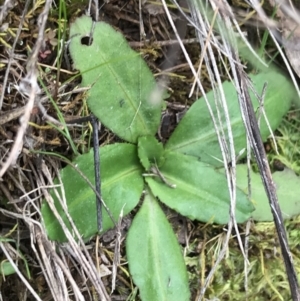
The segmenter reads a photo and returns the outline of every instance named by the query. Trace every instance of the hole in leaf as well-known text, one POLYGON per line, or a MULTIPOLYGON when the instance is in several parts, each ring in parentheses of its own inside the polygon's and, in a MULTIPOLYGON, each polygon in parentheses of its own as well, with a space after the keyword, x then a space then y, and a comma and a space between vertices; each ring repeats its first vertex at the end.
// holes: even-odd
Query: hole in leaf
POLYGON ((81 43, 82 45, 91 46, 93 42, 93 38, 90 37, 90 36, 86 36, 81 39, 81 43))

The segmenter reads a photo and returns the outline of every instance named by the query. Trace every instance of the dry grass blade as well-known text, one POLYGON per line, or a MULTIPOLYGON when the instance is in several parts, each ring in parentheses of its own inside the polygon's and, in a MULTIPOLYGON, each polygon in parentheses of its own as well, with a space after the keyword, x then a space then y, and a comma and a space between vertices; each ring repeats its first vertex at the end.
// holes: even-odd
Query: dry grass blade
POLYGON ((260 134, 258 125, 255 117, 255 113, 253 109, 248 89, 243 87, 248 87, 247 78, 243 71, 240 70, 239 74, 241 81, 240 88, 241 86, 241 95, 243 95, 240 100, 240 104, 242 107, 242 114, 245 114, 245 124, 247 132, 247 135, 254 153, 260 172, 265 189, 268 196, 271 209, 274 219, 282 253, 290 286, 292 298, 295 301, 300 301, 300 294, 298 282, 292 256, 289 245, 281 211, 278 201, 275 185, 273 181, 271 171, 267 159, 266 154, 260 134))
POLYGON ((66 278, 72 286, 72 290, 77 299, 81 301, 84 301, 85 299, 81 292, 81 289, 71 275, 69 267, 61 259, 57 254, 55 248, 55 244, 51 243, 40 229, 36 227, 36 239, 39 250, 36 254, 38 259, 44 275, 51 291, 51 295, 58 301, 65 300, 69 300, 69 295, 68 288, 66 284, 66 278))
POLYGON ((116 287, 116 283, 117 271, 118 267, 120 264, 120 259, 121 257, 120 252, 122 236, 122 228, 121 230, 122 225, 123 213, 123 209, 120 213, 119 219, 116 228, 116 240, 115 244, 114 255, 112 271, 112 291, 113 293, 116 287))
MULTIPOLYGON (((193 21, 196 25, 198 35, 205 34, 198 37, 202 47, 201 62, 204 57, 209 74, 213 89, 217 92, 215 94, 218 98, 217 103, 221 104, 220 110, 224 110, 228 129, 228 139, 226 139, 225 133, 218 127, 218 116, 215 117, 211 116, 214 121, 216 133, 218 134, 220 147, 222 151, 228 182, 228 187, 231 197, 231 220, 228 225, 228 234, 224 242, 223 247, 201 290, 198 300, 202 299, 207 288, 210 283, 218 265, 225 256, 229 241, 231 231, 233 226, 238 234, 238 227, 234 218, 236 179, 235 171, 235 152, 226 102, 223 93, 219 74, 219 69, 215 63, 215 56, 212 50, 210 40, 214 40, 211 29, 216 19, 218 20, 218 29, 220 33, 222 43, 224 48, 222 53, 225 53, 230 65, 234 83, 237 88, 242 90, 238 93, 241 102, 247 98, 244 93, 248 94, 249 82, 245 82, 245 75, 240 73, 243 69, 238 54, 238 49, 235 36, 231 29, 236 28, 244 40, 243 35, 233 14, 230 6, 226 3, 216 3, 211 0, 211 5, 214 15, 209 16, 209 9, 207 16, 207 11, 202 5, 202 1, 193 1, 190 5, 193 21), (228 162, 232 162, 232 168, 228 169, 228 162), (216 88, 215 81, 217 81, 220 92, 216 88), (229 141, 229 145, 224 144, 224 141, 229 141), (211 64, 214 69, 209 69, 211 64), (206 43, 201 43, 201 41, 206 41, 206 43), (212 20, 210 23, 207 19, 212 20)), ((278 221, 281 226, 277 229, 279 237, 282 242, 281 246, 282 250, 286 255, 284 259, 286 263, 287 272, 291 287, 291 290, 294 300, 298 300, 298 286, 284 229, 282 226, 282 219, 280 220, 280 208, 276 205, 276 209, 274 217, 278 221), (277 218, 275 215, 279 216, 279 221, 277 218)), ((250 123, 248 118, 255 120, 255 115, 246 110, 242 105, 243 118, 248 134, 250 123), (245 117, 245 114, 250 114, 251 117, 245 117)), ((268 173, 267 179, 271 179, 271 173, 267 171, 268 166, 263 166, 262 175, 268 173)), ((255 150, 255 146, 260 142, 252 140, 248 135, 251 142, 251 147, 255 150)), ((242 241, 239 235, 237 237, 243 254, 244 254, 242 241)), ((264 155, 261 153, 255 152, 259 162, 264 155)), ((266 184, 266 188, 267 192, 271 191, 275 192, 275 189, 266 184)), ((271 204, 278 204, 274 194, 271 204)), ((200 91, 202 88, 200 83, 198 83, 200 91)), ((199 71, 195 76, 197 81, 199 71)), ((265 22, 270 19, 264 17, 265 22)), ((193 66, 189 64, 193 73, 193 66)), ((248 263, 246 257, 244 262, 248 263)), ((273 23, 269 20, 268 24, 273 23)), ((266 158, 262 161, 267 162, 266 158)))
MULTIPOLYGON (((281 25, 283 33, 283 39, 282 37, 284 47, 286 44, 286 53, 290 60, 291 65, 294 66, 295 72, 298 73, 298 66, 297 59, 294 59, 294 55, 298 56, 298 50, 297 52, 298 44, 296 37, 298 35, 296 30, 299 25, 299 12, 297 13, 292 5, 285 1, 281 1, 269 0, 270 5, 276 9, 276 14, 279 18, 281 25)), ((261 20, 265 26, 268 30, 282 58, 291 78, 298 93, 300 96, 300 90, 287 58, 281 47, 277 41, 274 33, 274 29, 278 27, 278 23, 275 27, 274 21, 268 17, 266 15, 264 11, 256 0, 252 0, 250 3, 259 16, 261 20)))
MULTIPOLYGON (((204 59, 209 72, 212 87, 219 99, 216 99, 217 108, 225 112, 226 123, 228 131, 226 136, 222 126, 222 122, 219 118, 220 115, 214 117, 215 130, 218 136, 220 148, 222 152, 224 165, 226 173, 231 202, 230 211, 231 220, 228 224, 227 233, 216 261, 204 283, 198 300, 201 300, 219 264, 224 257, 227 251, 229 241, 233 227, 235 228, 241 251, 244 255, 244 249, 239 234, 239 232, 235 218, 236 191, 236 174, 235 170, 236 162, 236 152, 234 148, 233 139, 230 120, 227 107, 227 101, 224 96, 224 92, 222 89, 222 85, 219 68, 218 69, 211 43, 202 46, 204 50, 207 46, 208 51, 204 55, 204 59), (212 61, 213 68, 211 71, 209 67, 210 65, 210 61, 212 61), (229 146, 224 142, 229 140, 229 146), (229 170, 229 162, 233 163, 232 164, 229 170)), ((191 5, 192 16, 194 21, 198 23, 203 33, 204 31, 208 37, 210 35, 210 28, 215 25, 209 23, 207 19, 202 17, 201 10, 203 11, 202 3, 198 2, 197 4, 191 5)), ((224 51, 229 61, 234 60, 226 44, 224 40, 222 40, 224 44, 224 51)), ((218 8, 212 3, 214 10, 215 18, 220 18, 220 13, 218 8)), ((201 40, 206 40, 203 36, 201 40)))
MULTIPOLYGON (((51 0, 47 0, 43 11, 40 15, 38 19, 39 28, 39 32, 38 37, 30 58, 27 64, 27 75, 22 81, 20 85, 20 89, 24 94, 28 96, 28 100, 25 109, 24 113, 20 121, 21 124, 19 130, 12 148, 5 162, 2 166, 0 172, 0 180, 4 174, 11 164, 15 163, 20 152, 23 144, 23 138, 28 125, 29 118, 34 105, 35 100, 40 91, 37 81, 37 66, 38 54, 42 46, 44 33, 47 19, 52 2, 51 0)), ((16 46, 18 35, 15 40, 14 44, 16 46)), ((24 10, 23 15, 24 16, 27 10, 24 10)), ((3 89, 3 94, 4 96, 5 87, 3 89)), ((2 102, 3 97, 2 96, 1 100, 2 102)), ((28 3, 29 6, 29 0, 28 3)), ((9 65, 8 68, 9 71, 9 65)), ((1 101, 0 106, 1 107, 1 101)))
MULTIPOLYGON (((189 2, 193 20, 197 26, 197 32, 203 53, 201 55, 201 60, 204 59, 206 67, 208 71, 212 87, 218 97, 216 100, 217 108, 220 110, 224 110, 228 130, 227 131, 227 138, 225 135, 220 118, 220 114, 214 117, 207 101, 206 102, 212 118, 218 138, 220 147, 222 152, 224 165, 226 172, 228 183, 228 187, 231 200, 231 219, 228 225, 226 237, 223 243, 223 247, 219 254, 218 258, 201 291, 199 298, 199 301, 203 296, 205 291, 210 282, 217 267, 220 262, 225 256, 231 234, 232 228, 236 229, 237 234, 239 233, 235 218, 234 210, 236 201, 236 185, 235 164, 236 153, 234 147, 230 121, 228 113, 227 105, 222 88, 222 83, 219 69, 216 62, 215 55, 210 42, 212 39, 218 46, 216 37, 212 33, 212 28, 214 24, 210 23, 207 18, 203 17, 200 11, 204 11, 201 2, 189 2), (228 168, 230 162, 232 162, 232 168, 228 168), (229 141, 229 146, 224 142, 229 141)), ((189 64, 202 95, 206 98, 199 76, 192 64, 189 64)), ((226 53, 229 60, 233 60, 230 52, 226 48, 222 50, 226 53)), ((243 247, 239 234, 238 236, 239 244, 243 254, 244 254, 243 247)), ((188 63, 190 60, 184 49, 183 43, 181 45, 187 59, 188 63)), ((218 8, 215 8, 215 17, 219 15, 218 8)), ((219 55, 221 50, 217 49, 219 53, 219 55)), ((169 20, 171 22, 170 17, 169 20)))
MULTIPOLYGON (((17 216, 28 225, 31 233, 31 249, 34 253, 38 261, 41 270, 50 290, 48 298, 61 301, 66 300, 70 300, 70 294, 75 296, 76 300, 85 300, 83 293, 84 290, 81 285, 87 286, 87 280, 91 281, 101 300, 110 300, 88 251, 84 243, 80 238, 80 243, 76 243, 69 232, 69 251, 49 241, 44 228, 39 222, 35 221, 28 217, 32 209, 39 215, 39 210, 35 204, 36 200, 30 197, 37 192, 43 193, 48 196, 45 181, 48 177, 50 184, 52 181, 52 176, 47 172, 47 166, 43 175, 41 172, 43 169, 37 171, 31 164, 31 171, 34 175, 34 180, 38 190, 33 190, 29 193, 22 187, 19 189, 24 192, 23 199, 27 201, 23 214, 17 216), (82 269, 82 281, 78 284, 71 273, 67 261, 62 259, 57 255, 57 250, 75 260, 76 264, 80 265, 82 269), (71 286, 71 292, 68 286, 68 282, 71 286)), ((35 102, 41 101, 39 97, 40 91, 37 81, 37 65, 40 52, 44 44, 44 33, 52 1, 49 0, 45 2, 44 7, 37 20, 38 28, 37 39, 30 56, 27 61, 27 75, 22 80, 19 86, 19 91, 27 97, 27 101, 25 106, 3 114, 2 123, 3 124, 21 116, 20 121, 21 124, 17 133, 14 144, 5 162, 1 167, 0 178, 4 175, 10 165, 16 162, 23 144, 23 138, 28 126, 28 122, 35 102)), ((22 28, 22 21, 19 27, 7 66, 7 70, 5 74, 1 97, 1 105, 5 94, 8 75, 11 70, 10 66, 14 57, 14 46, 18 44, 19 34, 22 28)), ((15 269, 18 275, 36 300, 42 300, 28 283, 20 271, 16 267, 15 269)), ((14 198, 12 198, 6 188, 1 185, 3 191, 9 200, 14 204, 14 198)), ((16 266, 5 250, 1 242, 1 247, 5 255, 14 267, 16 266)), ((23 11, 23 16, 22 20, 27 13, 30 1, 26 1, 27 5, 23 11)), ((6 11, 2 10, 2 16, 5 16, 6 11)), ((8 213, 1 210, 2 214, 8 213)), ((8 215, 15 218, 16 215, 8 215)), ((1 9, 9 7, 7 5, 1 9)), ((52 117, 51 121, 55 121, 52 117)))
MULTIPOLYGON (((43 192, 48 202, 48 203, 56 217, 59 221, 66 236, 68 240, 68 249, 71 255, 78 263, 93 284, 95 288, 102 300, 108 300, 110 299, 106 291, 97 271, 88 251, 87 250, 85 244, 80 236, 80 234, 76 228, 73 221, 65 207, 66 202, 64 196, 62 196, 63 200, 62 201, 59 192, 54 190, 64 209, 69 219, 69 221, 72 226, 73 230, 77 236, 78 242, 76 242, 72 235, 63 221, 61 217, 58 213, 54 205, 54 202, 47 190, 43 189, 43 192)), ((43 173, 48 179, 48 180, 54 187, 50 173, 46 165, 43 165, 43 173)), ((43 176, 40 177, 41 182, 39 187, 43 187, 43 176)), ((46 241, 47 234, 44 232, 44 241, 46 241)), ((55 255, 55 259, 59 260, 59 266, 61 263, 59 258, 55 255)), ((64 270, 68 272, 68 267, 65 267, 64 270)), ((79 293, 81 291, 76 289, 79 293)), ((42 231, 45 232, 45 230, 42 231)))
MULTIPOLYGON (((10 70, 14 57, 14 53, 16 46, 19 37, 24 23, 24 19, 27 12, 30 1, 26 1, 26 4, 22 14, 21 20, 19 25, 18 30, 11 49, 10 50, 10 56, 8 62, 7 67, 4 78, 3 83, 2 90, 0 98, 0 111, 1 111, 3 103, 3 101, 5 93, 8 80, 8 77, 10 70)), ((3 18, 5 14, 6 14, 5 9, 9 8, 7 7, 13 8, 9 6, 8 7, 8 3, 5 3, 4 6, 1 7, 1 12, 3 12, 3 18)), ((2 23, 3 22, 0 22, 1 25, 2 23)), ((0 177, 1 179, 1 175, 0 177)))
POLYGON ((4 24, 3 23, 3 21, 6 17, 9 12, 14 6, 16 1, 12 0, 5 0, 5 1, 1 7, 0 5, 0 25, 4 24))
MULTIPOLYGON (((90 113, 86 104, 86 96, 90 87, 78 88, 80 80, 77 73, 71 69, 67 52, 63 53, 65 38, 68 34, 67 24, 72 23, 76 17, 87 13, 97 20, 108 22, 124 35, 131 46, 141 53, 154 73, 159 83, 153 94, 154 99, 160 99, 164 89, 168 89, 170 96, 167 103, 167 108, 174 118, 182 115, 191 104, 202 95, 207 103, 221 149, 231 201, 231 220, 226 227, 192 221, 168 212, 168 217, 183 248, 189 274, 192 300, 264 300, 286 300, 289 290, 278 251, 275 230, 255 232, 258 225, 252 222, 237 226, 234 217, 236 198, 236 160, 240 150, 234 148, 227 103, 222 86, 224 79, 230 79, 238 89, 245 124, 249 123, 248 112, 243 103, 251 86, 245 77, 244 71, 246 67, 241 59, 236 41, 241 39, 255 58, 265 65, 250 38, 248 25, 260 24, 253 30, 259 32, 259 39, 267 31, 283 60, 297 87, 297 83, 284 52, 293 51, 287 36, 279 40, 276 30, 280 24, 289 29, 299 22, 298 13, 291 5, 276 3, 281 7, 276 16, 286 19, 278 22, 269 17, 270 13, 256 0, 246 1, 228 1, 173 0, 173 5, 167 0, 147 1, 140 0, 124 1, 90 0, 88 4, 81 1, 71 1, 64 17, 51 0, 25 1, 4 0, 0 10, 0 93, 0 216, 0 264, 8 260, 17 273, 10 275, 0 275, 0 300, 6 301, 31 299, 48 301, 91 300, 140 300, 127 268, 124 246, 124 238, 132 220, 132 215, 120 217, 115 229, 88 242, 83 240, 65 206, 64 188, 60 180, 60 169, 68 164, 79 173, 96 194, 94 186, 69 160, 76 153, 86 153, 90 147, 91 133, 89 125, 73 124, 87 119, 90 113), (45 201, 49 203, 68 240, 64 245, 48 240, 40 211, 41 203, 45 201), (53 204, 53 194, 65 210, 71 230, 64 223, 53 204), (213 89, 218 113, 213 115, 205 93, 213 89), (18 251, 27 261, 33 280, 26 279, 23 257, 18 256, 18 251), (284 280, 278 284, 284 286, 284 294, 271 282, 279 278, 284 280), (267 271, 267 260, 270 265, 280 266, 274 271, 267 271), (39 75, 44 91, 40 91, 37 81, 39 75), (50 45, 49 36, 56 40, 57 46, 50 45), (61 133, 67 129, 70 140, 61 133), (258 283, 259 289, 253 289, 253 283, 258 283), (6 223, 9 228, 7 232, 2 229, 6 223), (70 139, 76 147, 71 149, 70 139), (33 143, 34 138, 39 140, 38 144, 33 143), (58 141, 56 145, 50 143, 58 141)), ((117 141, 113 134, 102 128, 99 142, 105 144, 117 141)), ((290 236, 297 247, 299 240, 299 220, 292 222, 296 230, 290 236)), ((285 255, 291 259, 284 231, 280 233, 285 255)), ((247 163, 250 171, 251 148, 257 142, 248 140, 247 163)), ((268 167, 263 166, 267 181, 270 181, 268 167)), ((169 136, 161 135, 163 125, 159 131, 161 140, 165 142, 169 136)), ((295 276, 291 273, 294 283, 292 290, 297 291, 295 276)), ((274 212, 280 216, 276 204, 274 212)), ((177 122, 169 121, 174 128, 177 122)), ((263 99, 257 92, 257 99, 263 99)), ((248 189, 251 194, 251 180, 248 189)), ((294 301, 298 298, 295 292, 294 301)))
POLYGON ((23 284, 25 284, 28 289, 37 301, 42 301, 42 300, 35 291, 23 275, 24 274, 22 274, 7 250, 4 243, 0 242, 0 247, 2 251, 5 255, 8 260, 18 275, 21 280, 22 280, 23 284))
POLYGON ((270 0, 270 4, 274 7, 277 7, 276 14, 279 19, 279 22, 281 26, 282 34, 282 44, 284 45, 285 51, 291 65, 296 73, 300 78, 300 69, 299 58, 300 52, 299 43, 300 31, 299 26, 300 24, 299 19, 300 13, 295 8, 292 2, 286 2, 281 4, 274 1, 270 0))
MULTIPOLYGON (((239 68, 237 71, 237 75, 240 80, 241 96, 239 100, 248 137, 258 165, 263 183, 266 191, 276 227, 278 237, 289 283, 292 299, 296 301, 300 301, 300 293, 298 280, 295 267, 289 245, 286 230, 284 226, 282 214, 279 204, 275 186, 272 177, 266 154, 259 132, 258 124, 257 124, 254 111, 252 106, 248 89, 248 82, 245 75, 244 70, 239 68)), ((290 9, 289 5, 285 4, 281 7, 290 13, 285 19, 286 25, 290 24, 287 20, 290 18, 298 21, 299 14, 295 14, 295 11, 291 10, 290 9)), ((276 43, 278 49, 284 58, 285 63, 289 71, 290 71, 289 65, 286 60, 278 44, 276 43)), ((256 1, 252 1, 257 9, 261 11, 256 1)), ((294 82, 295 82, 294 77, 291 76, 294 82)), ((274 35, 271 35, 275 41, 274 35)), ((283 34, 286 38, 286 33, 283 34)))

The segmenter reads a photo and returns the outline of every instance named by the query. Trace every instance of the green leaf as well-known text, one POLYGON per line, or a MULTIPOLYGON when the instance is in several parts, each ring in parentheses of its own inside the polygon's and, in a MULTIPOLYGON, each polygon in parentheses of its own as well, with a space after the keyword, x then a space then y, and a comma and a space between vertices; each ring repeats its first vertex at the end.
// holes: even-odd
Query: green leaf
MULTIPOLYGON (((169 207, 175 210, 181 214, 188 217, 193 220, 196 219, 203 222, 212 222, 220 224, 226 224, 229 220, 229 209, 230 200, 225 175, 219 173, 211 166, 205 163, 201 162, 190 156, 186 156, 179 153, 171 152, 167 154, 165 163, 160 169, 161 173, 168 182, 176 185, 176 189, 168 186, 158 177, 154 178, 146 177, 146 180, 150 187, 153 194, 169 207)), ((248 201, 247 197, 241 190, 237 189, 236 219, 238 223, 242 223, 248 219, 254 209, 253 205, 248 201)))
MULTIPOLYGON (((185 115, 165 146, 167 150, 175 151, 198 157, 202 161, 215 166, 222 166, 219 160, 223 160, 216 134, 204 99, 200 98, 191 107, 185 115)), ((267 89, 264 101, 264 108, 273 131, 277 128, 283 116, 288 110, 292 100, 295 95, 295 90, 287 78, 276 71, 268 73, 264 73, 250 76, 257 91, 261 93, 264 83, 268 83, 267 89)), ((239 153, 242 149, 246 148, 246 136, 243 122, 241 116, 235 86, 230 82, 224 82, 223 87, 228 106, 233 134, 236 153, 239 153)), ((260 126, 262 138, 265 142, 270 133, 262 116, 260 126)), ((213 112, 216 114, 216 109, 213 90, 206 95, 212 107, 213 112)), ((250 94, 255 110, 259 107, 259 103, 251 92, 250 94)), ((226 133, 227 128, 224 117, 223 111, 220 112, 223 122, 224 133, 226 133)))
POLYGON ((134 51, 129 46, 122 34, 116 31, 109 25, 103 22, 97 22, 94 29, 92 43, 90 46, 82 44, 82 39, 87 37, 91 31, 92 27, 92 19, 86 16, 82 16, 75 21, 71 26, 70 33, 71 38, 70 51, 74 63, 74 67, 80 71, 82 75, 82 81, 81 85, 85 87, 92 86, 88 93, 88 105, 91 110, 99 119, 102 123, 120 137, 132 143, 136 143, 139 136, 146 135, 154 135, 159 127, 162 104, 162 99, 153 97, 153 92, 156 88, 156 82, 151 72, 142 58, 134 51))
POLYGON ((150 169, 152 165, 155 165, 160 166, 164 161, 164 149, 162 143, 158 142, 153 136, 143 136, 138 138, 138 155, 142 164, 146 170, 150 169))
POLYGON ((0 275, 1 275, 7 276, 13 274, 16 272, 14 268, 9 261, 5 260, 0 263, 0 275))
MULTIPOLYGON (((102 197, 115 220, 117 220, 124 205, 124 215, 128 214, 138 203, 143 189, 144 182, 141 173, 141 167, 137 157, 137 151, 136 146, 130 144, 120 143, 109 145, 100 148, 102 197)), ((81 176, 73 169, 69 165, 61 171, 61 177, 64 187, 67 204, 69 213, 72 217, 79 231, 84 238, 89 238, 97 232, 97 224, 95 195, 93 191, 81 176)), ((53 240, 65 241, 66 238, 58 222, 46 202, 44 202, 42 208, 42 213, 49 238, 53 240)), ((78 157, 73 162, 82 173, 94 184, 94 168, 93 153, 91 150, 89 153, 78 157)), ((113 223, 103 207, 103 232, 113 227, 113 223)), ((51 194, 55 201, 56 206, 66 225, 70 225, 53 191, 51 194)))
MULTIPOLYGON (((284 171, 272 173, 273 180, 277 189, 277 193, 278 199, 283 216, 284 219, 289 219, 296 215, 300 215, 300 198, 299 193, 300 179, 293 171, 286 168, 284 171)), ((260 175, 257 173, 251 172, 251 196, 253 203, 255 206, 255 210, 252 214, 253 219, 257 221, 273 221, 273 217, 271 211, 269 203, 260 175)), ((243 164, 244 165, 237 165, 237 186, 244 191, 248 193, 248 187, 247 166, 243 164)))
POLYGON ((126 242, 126 250, 130 271, 134 281, 139 288, 142 301, 188 301, 190 296, 188 284, 188 279, 185 265, 181 251, 175 235, 163 212, 155 199, 152 195, 147 193, 142 206, 133 221, 128 234, 126 242))

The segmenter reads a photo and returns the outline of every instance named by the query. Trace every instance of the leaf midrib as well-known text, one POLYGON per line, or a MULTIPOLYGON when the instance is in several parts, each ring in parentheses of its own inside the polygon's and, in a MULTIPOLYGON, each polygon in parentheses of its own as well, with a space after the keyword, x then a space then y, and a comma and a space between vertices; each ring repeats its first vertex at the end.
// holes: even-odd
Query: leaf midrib
MULTIPOLYGON (((105 182, 101 185, 101 189, 103 190, 112 185, 116 182, 119 182, 122 178, 124 179, 132 175, 138 171, 140 171, 140 167, 134 167, 136 168, 132 168, 129 170, 125 171, 122 173, 118 173, 117 176, 114 176, 110 178, 111 179, 105 182)), ((77 203, 85 199, 88 199, 92 194, 93 196, 94 192, 87 184, 87 188, 80 194, 78 196, 71 205, 69 208, 73 208, 72 207, 77 205, 77 203)))
MULTIPOLYGON (((217 136, 216 132, 215 131, 213 126, 211 131, 207 131, 203 133, 204 135, 199 136, 196 138, 187 140, 187 141, 181 143, 175 144, 171 147, 166 146, 167 150, 174 151, 178 150, 178 149, 187 147, 187 146, 201 142, 205 143, 205 141, 209 141, 213 135, 217 136)), ((231 128, 233 129, 239 122, 239 116, 234 119, 234 122, 231 122, 231 128)), ((227 126, 226 125, 224 129, 223 127, 224 132, 227 128, 227 126)))

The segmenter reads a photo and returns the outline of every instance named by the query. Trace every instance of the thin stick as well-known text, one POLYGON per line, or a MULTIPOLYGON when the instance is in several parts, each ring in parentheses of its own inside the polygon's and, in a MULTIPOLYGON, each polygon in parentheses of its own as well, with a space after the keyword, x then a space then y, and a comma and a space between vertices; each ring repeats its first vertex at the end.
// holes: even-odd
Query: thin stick
POLYGON ((93 129, 93 140, 94 158, 94 162, 95 182, 95 188, 97 193, 96 196, 96 206, 98 231, 100 232, 102 229, 102 211, 101 192, 101 188, 100 167, 100 154, 99 150, 98 123, 98 119, 93 115, 91 115, 91 121, 93 129))
POLYGON ((237 67, 237 74, 240 85, 239 84, 241 98, 239 100, 244 123, 246 128, 248 138, 256 160, 269 202, 277 232, 283 258, 291 291, 292 300, 299 301, 300 297, 299 287, 296 270, 295 269, 291 252, 289 246, 286 231, 284 225, 282 214, 279 204, 275 185, 273 181, 271 172, 266 155, 255 114, 248 89, 247 77, 245 76, 244 71, 237 67))

